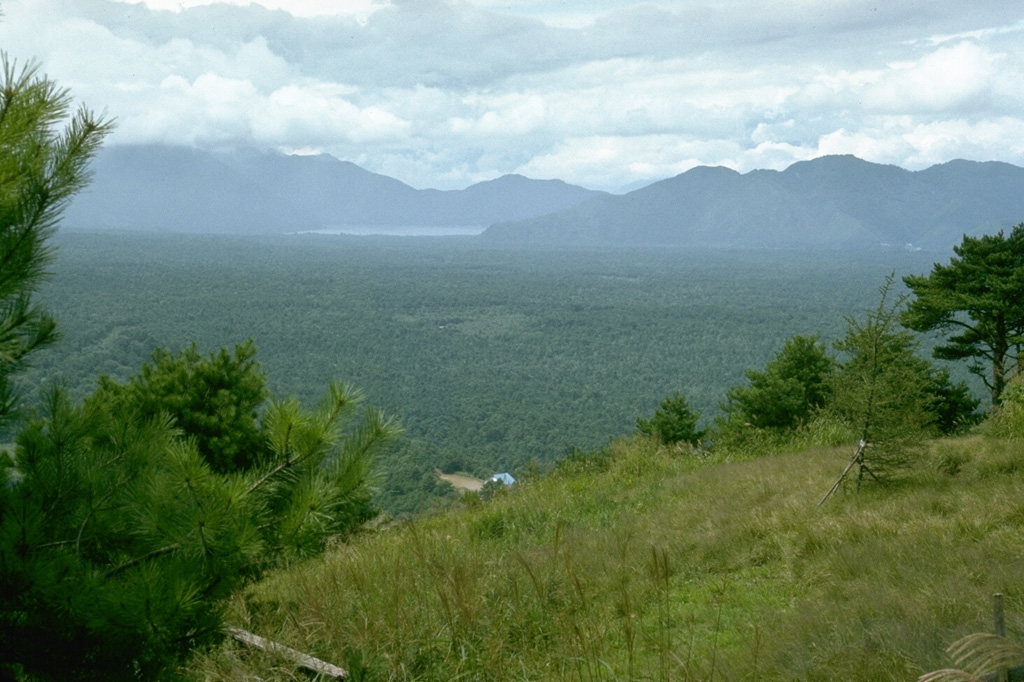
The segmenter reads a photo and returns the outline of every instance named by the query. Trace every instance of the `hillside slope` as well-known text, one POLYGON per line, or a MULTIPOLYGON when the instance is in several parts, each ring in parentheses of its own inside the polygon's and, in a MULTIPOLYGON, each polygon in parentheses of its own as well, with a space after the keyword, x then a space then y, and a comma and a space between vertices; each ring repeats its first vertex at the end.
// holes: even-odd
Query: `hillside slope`
MULTIPOLYGON (((937 442, 910 473, 895 485, 846 492, 815 508, 851 455, 852 447, 820 448, 744 461, 704 460, 641 440, 615 442, 604 451, 575 456, 550 476, 518 486, 487 502, 466 503, 450 513, 369 534, 321 558, 275 575, 238 600, 232 617, 239 625, 377 679, 418 680, 910 680, 929 670, 949 666, 944 647, 969 632, 990 631, 991 594, 1006 594, 1009 637, 1018 639, 1024 631, 1024 565, 1020 560, 1020 525, 1024 515, 1024 453, 1020 446, 976 437, 937 442)), ((288 667, 281 659, 247 654, 230 646, 193 662, 193 675, 211 680, 243 679, 288 667)))
POLYGON ((395 179, 369 171, 326 154, 306 156, 240 149, 216 154, 189 148, 157 145, 114 146, 101 151, 94 164, 94 179, 88 190, 74 200, 63 220, 67 227, 182 232, 261 234, 334 228, 340 226, 485 226, 495 222, 527 219, 566 208, 604 194, 553 180, 533 180, 518 176, 506 176, 454 191, 418 190, 395 179))
POLYGON ((602 196, 557 213, 528 220, 494 225, 483 234, 487 240, 506 243, 637 245, 676 245, 740 248, 877 248, 882 244, 944 250, 959 242, 964 234, 992 233, 1024 221, 1024 169, 1004 163, 956 161, 915 172, 868 162, 849 156, 829 156, 794 164, 783 171, 759 170, 742 175, 727 168, 699 167, 622 196, 602 196))

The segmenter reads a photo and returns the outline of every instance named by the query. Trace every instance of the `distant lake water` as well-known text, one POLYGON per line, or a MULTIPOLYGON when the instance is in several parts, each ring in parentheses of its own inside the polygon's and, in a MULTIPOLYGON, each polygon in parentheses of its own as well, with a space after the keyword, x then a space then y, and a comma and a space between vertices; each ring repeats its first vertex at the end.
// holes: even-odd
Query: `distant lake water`
POLYGON ((486 230, 486 226, 373 226, 347 225, 335 227, 297 232, 296 234, 338 234, 367 236, 371 235, 400 236, 404 237, 411 236, 433 237, 442 236, 478 236, 486 230))

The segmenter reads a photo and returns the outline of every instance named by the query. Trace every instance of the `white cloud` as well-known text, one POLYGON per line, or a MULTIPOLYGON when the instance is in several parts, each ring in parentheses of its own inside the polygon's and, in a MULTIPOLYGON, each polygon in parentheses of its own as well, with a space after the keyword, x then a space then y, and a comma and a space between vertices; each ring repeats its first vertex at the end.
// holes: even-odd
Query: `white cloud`
POLYGON ((958 158, 977 160, 1002 160, 1020 165, 1024 154, 1024 121, 1018 118, 1004 117, 974 121, 954 119, 919 124, 910 116, 880 118, 878 126, 854 131, 840 129, 820 137, 816 146, 806 149, 807 158, 828 154, 852 154, 875 163, 888 163, 912 169, 919 169, 958 158))
POLYGON ((227 78, 214 74, 205 74, 191 82, 181 76, 169 76, 161 82, 155 92, 147 93, 151 106, 139 107, 120 116, 117 136, 120 141, 138 143, 153 141, 201 146, 216 146, 230 141, 251 139, 248 117, 238 113, 252 111, 259 100, 259 93, 249 81, 227 78))
POLYGON ((55 79, 92 107, 106 110, 120 121, 113 143, 155 141, 210 146, 241 144, 328 152, 420 187, 452 188, 512 171, 608 189, 675 174, 698 164, 725 165, 743 171, 761 167, 777 168, 824 153, 854 153, 869 159, 913 167, 956 157, 996 158, 1024 165, 1021 129, 1024 118, 1024 11, 1015 0, 994 0, 965 7, 950 0, 927 3, 897 0, 873 7, 849 0, 773 3, 739 0, 700 4, 658 0, 635 4, 606 0, 196 0, 3 0, 0 43, 16 56, 37 56, 55 79))
POLYGON ((571 182, 614 190, 633 182, 644 180, 654 180, 676 175, 699 165, 723 165, 733 167, 742 150, 735 142, 728 140, 687 139, 672 135, 646 135, 633 137, 594 136, 567 139, 551 152, 535 157, 515 171, 531 177, 546 178, 558 178, 571 182))
POLYGON ((485 110, 477 118, 454 117, 450 123, 452 132, 457 135, 510 137, 531 133, 543 125, 547 117, 546 99, 538 94, 509 93, 494 97, 483 98, 471 97, 464 100, 466 107, 472 110, 485 110))
POLYGON ((965 39, 978 40, 982 40, 1004 35, 1024 32, 1024 19, 1013 24, 1002 26, 965 31, 951 34, 929 36, 926 41, 934 45, 939 45, 948 42, 954 41, 959 42, 965 39))
POLYGON ((244 7, 257 5, 274 10, 282 10, 299 17, 311 17, 327 15, 353 16, 363 23, 371 15, 388 4, 384 1, 372 0, 116 0, 128 4, 141 4, 151 9, 179 12, 186 9, 214 4, 228 4, 244 7))
POLYGON ((156 104, 124 112, 116 132, 118 141, 136 143, 152 141, 214 147, 226 144, 252 144, 263 147, 321 148, 341 140, 362 144, 405 135, 410 125, 391 114, 376 107, 357 107, 345 98, 348 88, 330 84, 310 83, 283 87, 270 93, 263 93, 248 80, 228 78, 215 74, 204 74, 192 81, 178 75, 165 77, 154 93, 147 93, 146 100, 156 104))
POLYGON ((916 115, 983 113, 995 107, 1019 110, 1024 101, 1024 91, 1019 87, 1024 71, 1024 53, 1011 54, 1005 51, 994 51, 972 42, 963 42, 956 45, 935 49, 912 60, 893 61, 879 68, 850 71, 829 71, 818 67, 816 74, 794 93, 789 105, 807 111, 856 112, 864 116, 905 114, 916 115))
POLYGON ((795 162, 814 158, 820 155, 817 150, 784 142, 766 141, 757 144, 754 148, 745 150, 740 157, 739 162, 732 166, 736 171, 747 172, 757 169, 765 169, 782 170, 795 162))
POLYGON ((943 47, 915 61, 893 63, 876 83, 868 84, 865 94, 865 106, 871 109, 890 112, 920 112, 953 111, 969 108, 982 108, 988 103, 983 100, 991 90, 993 77, 999 67, 1000 57, 971 42, 963 42, 951 47, 943 47))
POLYGON ((367 143, 383 139, 405 136, 411 125, 383 109, 375 106, 359 108, 345 98, 348 88, 322 83, 286 86, 270 94, 254 117, 254 137, 258 140, 266 140, 275 146, 293 144, 295 140, 306 140, 307 144, 326 145, 340 138, 359 143, 367 143))
POLYGON ((914 125, 904 136, 915 152, 902 160, 910 167, 923 167, 947 161, 954 158, 966 158, 974 160, 1001 160, 1021 165, 1024 158, 1024 119, 1009 117, 1002 117, 974 122, 959 120, 914 125))
POLYGON ((912 151, 912 147, 899 131, 889 132, 871 130, 855 131, 840 129, 819 138, 817 150, 821 155, 844 154, 851 154, 863 159, 878 163, 888 163, 903 157, 912 151))

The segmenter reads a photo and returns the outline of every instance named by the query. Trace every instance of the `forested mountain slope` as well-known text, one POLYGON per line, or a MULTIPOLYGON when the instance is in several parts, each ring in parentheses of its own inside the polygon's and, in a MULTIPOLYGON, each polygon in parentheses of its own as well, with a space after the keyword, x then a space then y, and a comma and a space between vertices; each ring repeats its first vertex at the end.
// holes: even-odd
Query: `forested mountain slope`
POLYGON ((831 156, 794 164, 784 171, 760 170, 744 174, 720 167, 700 167, 622 196, 602 196, 561 212, 524 221, 494 225, 483 234, 486 239, 503 242, 560 244, 581 242, 614 245, 691 245, 739 248, 877 247, 883 244, 947 250, 966 234, 990 233, 1013 226, 1024 217, 1024 169, 1004 163, 954 161, 917 172, 867 162, 851 156, 831 156))
POLYGON ((64 225, 69 227, 181 232, 264 234, 323 229, 346 225, 423 226, 486 226, 494 222, 525 219, 566 208, 602 194, 555 180, 533 180, 518 176, 506 176, 454 191, 418 190, 392 178, 367 171, 354 164, 327 155, 303 156, 251 150, 239 150, 214 154, 190 148, 152 145, 110 147, 97 155, 93 184, 75 200, 65 215, 64 225))
POLYGON ((740 248, 876 248, 882 244, 947 250, 966 234, 992 233, 1018 223, 1024 215, 1024 169, 1004 163, 955 161, 914 172, 847 156, 834 156, 796 163, 783 171, 759 170, 744 174, 722 167, 700 167, 620 196, 592 191, 556 180, 533 180, 512 174, 454 191, 419 189, 325 154, 304 156, 250 150, 210 153, 189 148, 150 145, 110 147, 97 156, 94 184, 69 207, 64 224, 69 227, 176 232, 263 234, 357 226, 490 226, 482 237, 489 242, 560 245, 673 245, 740 248))

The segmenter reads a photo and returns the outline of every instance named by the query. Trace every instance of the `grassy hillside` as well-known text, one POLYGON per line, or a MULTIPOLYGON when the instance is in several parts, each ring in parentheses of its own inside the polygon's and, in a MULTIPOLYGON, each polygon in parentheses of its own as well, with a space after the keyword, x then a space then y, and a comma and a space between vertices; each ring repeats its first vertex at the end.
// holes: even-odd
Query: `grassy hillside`
MULTIPOLYGON (((815 508, 854 452, 850 446, 818 448, 752 459, 700 458, 644 440, 621 440, 600 451, 573 457, 545 478, 525 482, 489 500, 468 496, 449 513, 372 532, 317 559, 271 576, 236 599, 230 619, 237 625, 351 669, 355 680, 907 680, 950 663, 943 649, 966 633, 991 630, 991 594, 1006 593, 1008 635, 1019 639, 1024 628, 1024 562, 1020 561, 1024 497, 1024 448, 1019 443, 973 436, 935 442, 898 483, 842 493, 815 508)), ((298 676, 282 658, 244 651, 231 642, 194 660, 189 674, 206 680, 289 679, 298 676)))

